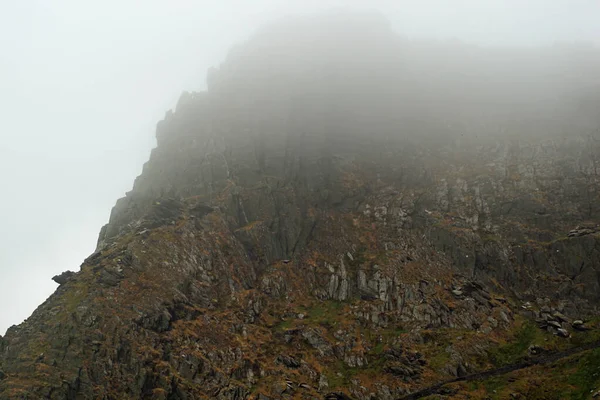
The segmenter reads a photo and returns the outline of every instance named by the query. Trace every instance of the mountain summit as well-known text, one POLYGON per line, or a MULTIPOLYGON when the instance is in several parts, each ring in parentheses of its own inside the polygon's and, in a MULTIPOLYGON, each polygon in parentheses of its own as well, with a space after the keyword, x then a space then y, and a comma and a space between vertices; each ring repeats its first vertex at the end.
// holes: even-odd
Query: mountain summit
POLYGON ((514 398, 541 399, 584 398, 600 384, 597 315, 600 302, 600 117, 600 51, 580 48, 488 49, 459 43, 413 42, 395 35, 386 19, 374 14, 341 13, 281 20, 261 29, 246 42, 233 48, 222 65, 207 72, 207 92, 183 93, 176 106, 156 127, 157 145, 129 193, 118 200, 92 254, 76 273, 65 273, 54 278, 61 286, 22 325, 11 327, 0 341, 0 399, 400 399, 436 395, 455 399, 514 398))

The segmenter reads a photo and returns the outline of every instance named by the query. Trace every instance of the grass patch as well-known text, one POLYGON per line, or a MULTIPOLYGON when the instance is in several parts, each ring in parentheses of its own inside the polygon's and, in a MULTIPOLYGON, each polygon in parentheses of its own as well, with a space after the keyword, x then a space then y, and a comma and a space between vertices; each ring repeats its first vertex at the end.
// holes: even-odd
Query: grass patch
POLYGON ((496 377, 487 380, 483 382, 483 386, 485 389, 486 393, 490 394, 491 395, 498 393, 502 390, 501 389, 505 387, 507 383, 505 377, 496 377))
POLYGON ((291 328, 292 324, 292 320, 290 319, 282 321, 278 324, 277 324, 275 329, 278 331, 285 331, 291 328))
POLYGON ((575 371, 567 375, 567 383, 573 388, 564 392, 562 398, 567 398, 577 400, 588 399, 592 390, 597 390, 600 385, 600 349, 594 349, 589 352, 583 357, 580 360, 575 371))
POLYGON ((337 301, 326 301, 318 303, 306 311, 306 318, 307 322, 311 322, 320 325, 334 325, 339 320, 344 317, 343 309, 344 307, 344 303, 337 301))
POLYGON ((383 354, 384 348, 385 348, 385 344, 382 342, 380 342, 376 344, 370 352, 371 354, 375 355, 379 355, 383 354))
POLYGON ((348 387, 351 383, 352 378, 359 372, 359 368, 354 368, 348 367, 343 361, 339 360, 328 369, 330 371, 327 375, 328 383, 330 388, 341 388, 348 387))
POLYGON ((495 366, 500 367, 517 362, 525 357, 528 349, 539 337, 541 332, 539 330, 533 323, 526 321, 528 322, 523 322, 520 328, 516 333, 513 339, 507 343, 490 350, 489 354, 492 361, 495 366))
POLYGON ((468 389, 473 393, 484 387, 486 394, 485 399, 506 399, 509 394, 514 392, 519 393, 527 399, 536 400, 562 400, 567 399, 582 400, 591 398, 591 394, 600 387, 600 348, 588 352, 577 361, 573 359, 563 360, 556 364, 542 367, 536 370, 525 370, 512 377, 506 376, 493 377, 484 381, 469 382, 468 389))

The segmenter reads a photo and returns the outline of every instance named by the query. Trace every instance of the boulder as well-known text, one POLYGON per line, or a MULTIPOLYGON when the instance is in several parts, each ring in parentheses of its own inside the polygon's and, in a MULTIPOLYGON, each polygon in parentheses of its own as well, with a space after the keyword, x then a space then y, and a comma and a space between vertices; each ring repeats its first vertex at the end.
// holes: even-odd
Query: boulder
POLYGON ((574 229, 569 232, 567 236, 570 237, 579 237, 595 233, 599 231, 599 230, 598 226, 588 225, 590 226, 578 226, 574 229))
POLYGON ((563 314, 557 311, 555 311, 552 315, 555 319, 561 322, 570 322, 570 319, 563 314))
POLYGON ((538 345, 531 345, 528 349, 528 353, 531 355, 538 355, 544 352, 544 348, 538 345))
POLYGON ((557 329, 561 329, 562 327, 562 326, 559 322, 555 321, 547 321, 547 323, 548 325, 553 327, 557 329))
POLYGON ((575 320, 571 324, 573 328, 579 331, 586 331, 590 329, 589 327, 585 326, 584 322, 581 320, 575 320))
POLYGON ((560 328, 558 329, 557 330, 557 335, 561 337, 567 338, 570 337, 570 334, 566 329, 560 328))
POLYGON ((293 357, 285 355, 279 355, 275 361, 289 368, 297 368, 301 366, 300 362, 293 358, 293 357))
POLYGON ((68 282, 75 274, 75 272, 70 271, 66 271, 62 273, 53 277, 52 280, 59 284, 60 285, 62 285, 68 282))

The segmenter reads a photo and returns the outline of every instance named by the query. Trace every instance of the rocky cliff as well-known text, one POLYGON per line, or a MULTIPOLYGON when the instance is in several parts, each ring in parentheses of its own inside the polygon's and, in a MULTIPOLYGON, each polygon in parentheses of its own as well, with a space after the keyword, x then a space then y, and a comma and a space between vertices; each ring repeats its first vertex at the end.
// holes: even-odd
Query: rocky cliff
POLYGON ((408 42, 394 35, 387 23, 377 15, 346 15, 287 20, 267 27, 233 50, 221 66, 209 71, 207 92, 183 93, 176 107, 156 126, 157 145, 130 192, 116 204, 92 254, 78 272, 55 277, 60 287, 29 319, 0 338, 0 399, 278 399, 282 398, 395 399, 446 380, 520 364, 506 373, 459 380, 436 392, 445 398, 585 398, 599 383, 600 353, 593 345, 599 338, 596 317, 600 303, 600 140, 597 114, 600 55, 591 49, 487 50, 465 45, 408 42), (547 367, 531 361, 563 350, 547 367))

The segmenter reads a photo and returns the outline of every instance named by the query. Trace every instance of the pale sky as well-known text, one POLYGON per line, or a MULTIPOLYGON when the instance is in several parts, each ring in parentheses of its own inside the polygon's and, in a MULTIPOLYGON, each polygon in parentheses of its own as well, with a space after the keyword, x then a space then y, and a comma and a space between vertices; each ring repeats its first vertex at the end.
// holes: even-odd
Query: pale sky
POLYGON ((0 0, 0 186, 0 335, 12 324, 18 324, 54 291, 57 286, 50 277, 66 270, 78 270, 83 259, 93 252, 101 226, 107 222, 113 203, 130 189, 155 143, 154 126, 175 103, 182 91, 204 89, 206 69, 221 62, 230 46, 248 37, 261 23, 283 15, 307 13, 339 7, 380 10, 391 22, 396 32, 408 38, 458 39, 485 45, 549 45, 558 41, 585 41, 600 44, 600 0, 426 0, 314 1, 234 0, 204 1, 178 0, 88 0, 0 0))

